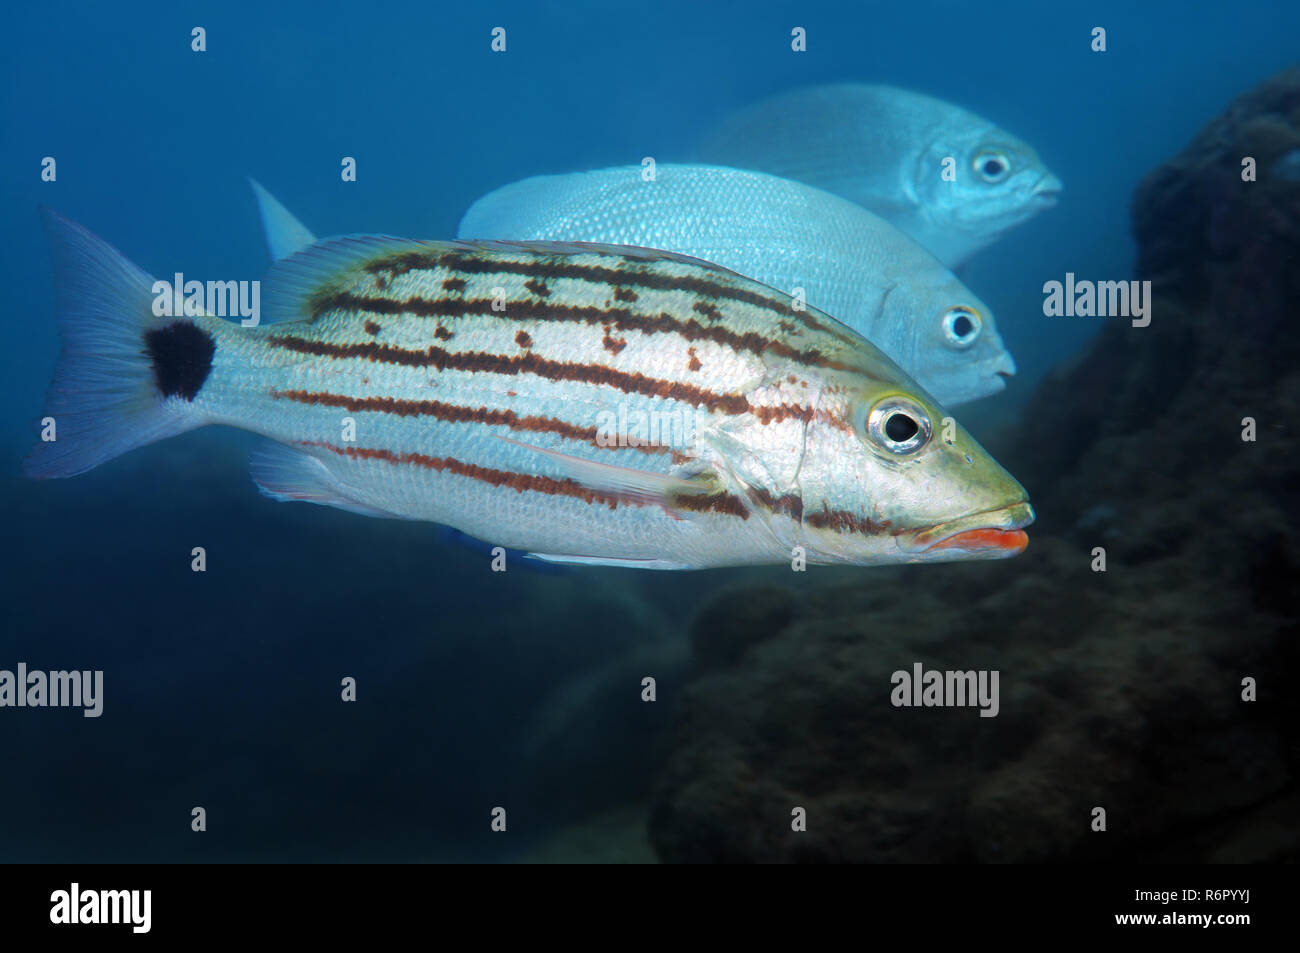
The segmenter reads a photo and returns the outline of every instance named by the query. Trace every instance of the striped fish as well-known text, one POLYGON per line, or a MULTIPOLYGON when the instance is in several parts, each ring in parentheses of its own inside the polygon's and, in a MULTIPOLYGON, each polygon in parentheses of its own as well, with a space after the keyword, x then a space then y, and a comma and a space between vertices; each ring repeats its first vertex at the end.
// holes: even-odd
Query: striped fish
POLYGON ((252 462, 254 480, 273 499, 311 501, 368 515, 434 521, 487 542, 557 561, 665 569, 790 562, 870 564, 999 557, 1020 552, 1032 514, 1024 490, 892 362, 863 338, 818 311, 797 309, 789 297, 717 266, 670 253, 600 245, 433 242, 362 236, 320 241, 276 263, 264 282, 267 322, 252 328, 205 314, 155 318, 153 279, 82 227, 47 212, 54 247, 64 348, 48 402, 58 439, 37 444, 25 465, 31 477, 69 477, 140 445, 207 424, 226 424, 269 437, 252 462))
POLYGON ((481 239, 598 241, 668 249, 711 261, 779 289, 803 288, 808 302, 831 314, 873 342, 947 407, 1001 392, 1016 367, 999 334, 991 310, 931 254, 897 228, 853 202, 797 182, 755 172, 711 166, 659 164, 655 181, 644 181, 640 166, 531 178, 502 187, 476 201, 462 219, 457 237, 481 239))
MULTIPOLYGON (((643 180, 641 166, 529 178, 495 190, 474 203, 460 222, 458 237, 468 239, 574 241, 635 245, 678 252, 719 264, 777 289, 802 289, 807 302, 831 314, 878 346, 945 406, 951 407, 1000 392, 1017 368, 999 333, 991 309, 933 256, 897 228, 853 202, 797 182, 758 173, 720 167, 660 164, 654 181, 643 180)), ((315 241, 310 231, 265 189, 253 181, 271 257, 279 259, 315 241)))

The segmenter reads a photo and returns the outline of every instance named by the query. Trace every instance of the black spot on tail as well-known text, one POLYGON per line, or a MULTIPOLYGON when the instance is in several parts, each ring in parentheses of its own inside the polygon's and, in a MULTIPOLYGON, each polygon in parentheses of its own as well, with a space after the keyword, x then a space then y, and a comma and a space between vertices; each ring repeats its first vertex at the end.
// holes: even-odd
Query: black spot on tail
POLYGON ((216 343, 211 335, 189 322, 175 322, 163 328, 147 331, 144 336, 146 351, 151 360, 156 388, 165 397, 180 396, 191 402, 209 376, 216 343))

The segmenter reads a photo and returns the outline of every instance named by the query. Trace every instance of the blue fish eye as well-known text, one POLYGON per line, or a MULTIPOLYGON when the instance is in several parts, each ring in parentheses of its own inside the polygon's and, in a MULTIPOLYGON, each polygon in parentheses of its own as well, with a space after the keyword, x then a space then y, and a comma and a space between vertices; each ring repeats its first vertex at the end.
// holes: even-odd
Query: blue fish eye
POLYGON ((976 156, 973 164, 978 173, 988 182, 998 182, 1005 178, 1010 170, 1010 160, 1003 154, 999 152, 983 152, 976 156))
POLYGON ((943 332, 948 343, 960 349, 971 347, 979 337, 983 326, 979 313, 970 308, 959 305, 950 309, 943 318, 943 332))

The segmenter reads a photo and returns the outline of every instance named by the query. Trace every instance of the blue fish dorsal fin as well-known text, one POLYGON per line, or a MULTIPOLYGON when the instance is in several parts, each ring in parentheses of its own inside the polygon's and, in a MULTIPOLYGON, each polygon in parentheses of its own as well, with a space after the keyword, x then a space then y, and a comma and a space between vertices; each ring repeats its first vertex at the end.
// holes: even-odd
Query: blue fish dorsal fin
POLYGON ((249 182, 257 200, 265 238, 272 260, 280 260, 315 242, 317 238, 293 214, 256 180, 250 178, 249 182))

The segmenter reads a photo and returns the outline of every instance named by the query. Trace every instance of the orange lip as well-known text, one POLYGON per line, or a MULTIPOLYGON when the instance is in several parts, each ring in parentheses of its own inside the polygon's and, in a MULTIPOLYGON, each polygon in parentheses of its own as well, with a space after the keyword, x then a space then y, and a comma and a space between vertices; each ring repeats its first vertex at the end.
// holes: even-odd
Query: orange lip
POLYGON ((1007 530, 984 528, 960 532, 929 547, 931 551, 945 549, 959 549, 978 552, 999 552, 1009 556, 1022 552, 1028 544, 1028 535, 1022 530, 1007 530))
POLYGON ((1014 556, 1026 548, 1029 538, 1022 530, 1034 521, 1035 515, 1032 507, 1026 499, 998 509, 974 514, 931 527, 914 535, 908 547, 913 552, 947 550, 976 555, 987 555, 996 558, 1014 556))

